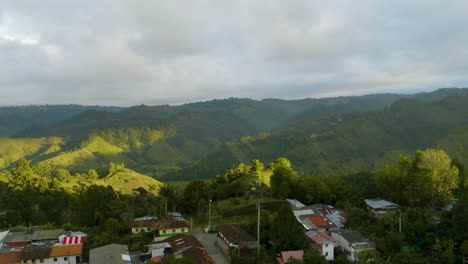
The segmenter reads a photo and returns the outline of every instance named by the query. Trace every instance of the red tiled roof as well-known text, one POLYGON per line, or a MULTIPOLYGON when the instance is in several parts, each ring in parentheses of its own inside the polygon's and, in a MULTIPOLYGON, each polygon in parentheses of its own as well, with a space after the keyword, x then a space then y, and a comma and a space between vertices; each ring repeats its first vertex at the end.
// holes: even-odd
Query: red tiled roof
POLYGON ((277 257, 277 261, 281 264, 287 263, 291 258, 297 260, 303 260, 304 252, 303 250, 299 250, 295 251, 285 251, 281 252, 281 255, 278 259, 277 257))
POLYGON ((309 219, 312 224, 318 227, 319 226, 324 226, 328 225, 328 223, 327 219, 326 219, 322 217, 314 216, 316 217, 310 217, 309 219))
POLYGON ((323 245, 325 243, 330 241, 332 242, 336 242, 336 240, 330 236, 322 232, 311 230, 307 232, 306 231, 306 235, 313 241, 317 244, 319 245, 323 245))
POLYGON ((150 259, 152 262, 157 263, 161 262, 162 260, 161 256, 156 256, 158 257, 154 257, 150 259))

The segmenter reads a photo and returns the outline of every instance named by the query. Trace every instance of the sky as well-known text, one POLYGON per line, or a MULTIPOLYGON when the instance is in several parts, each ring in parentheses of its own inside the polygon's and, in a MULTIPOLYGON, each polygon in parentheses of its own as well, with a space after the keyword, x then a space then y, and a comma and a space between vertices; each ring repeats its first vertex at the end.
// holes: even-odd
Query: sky
POLYGON ((468 87, 468 1, 384 0, 315 1, 311 0, 205 0, 187 1, 165 0, 152 1, 120 0, 87 0, 73 1, 51 0, 30 1, 22 0, 0 0, 0 105, 45 104, 59 104, 72 103, 94 105, 178 104, 188 102, 233 97, 297 99, 390 92, 410 92, 432 90, 442 87, 468 87))

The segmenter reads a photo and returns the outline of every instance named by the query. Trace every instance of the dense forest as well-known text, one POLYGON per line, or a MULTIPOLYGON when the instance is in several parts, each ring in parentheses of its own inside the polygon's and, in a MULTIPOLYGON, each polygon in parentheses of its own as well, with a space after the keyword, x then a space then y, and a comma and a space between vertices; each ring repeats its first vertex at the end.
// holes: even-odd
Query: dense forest
MULTIPOLYGON (((233 263, 270 263, 271 257, 281 250, 303 249, 307 247, 305 234, 284 199, 295 198, 309 204, 320 203, 331 204, 346 211, 347 227, 358 230, 377 243, 377 251, 368 256, 362 256, 360 262, 365 263, 369 258, 375 263, 454 263, 464 254, 468 253, 468 241, 466 209, 468 205, 468 180, 465 168, 458 160, 451 157, 443 150, 429 149, 418 151, 412 156, 401 155, 397 162, 378 169, 340 177, 326 177, 319 175, 297 173, 288 159, 280 158, 267 165, 256 159, 246 164, 239 164, 208 181, 195 180, 183 185, 163 184, 156 194, 145 189, 144 185, 133 194, 124 194, 110 186, 103 186, 99 181, 126 169, 120 164, 111 164, 106 171, 94 171, 81 175, 73 175, 62 169, 48 169, 39 163, 33 164, 23 159, 19 160, 0 186, 0 206, 9 212, 0 222, 1 227, 12 227, 16 226, 31 227, 38 225, 84 230, 89 233, 89 248, 112 243, 126 243, 134 250, 145 250, 145 245, 152 239, 142 234, 131 237, 127 223, 135 217, 164 214, 166 204, 171 211, 180 211, 195 221, 201 227, 206 224, 207 207, 210 199, 214 200, 215 222, 232 221, 240 222, 252 235, 256 235, 255 201, 262 204, 261 217, 262 221, 261 242, 264 246, 259 257, 253 252, 243 252, 240 260, 233 255, 233 263), (401 204, 402 230, 398 231, 398 214, 388 215, 379 221, 369 215, 362 200, 370 197, 383 197, 401 204), (88 183, 71 188, 65 188, 75 180, 88 183), (456 198, 458 202, 449 210, 443 209, 456 198)), ((324 259, 312 252, 306 252, 304 263, 326 263, 324 259)), ((338 258, 336 263, 347 263, 346 259, 338 258)))

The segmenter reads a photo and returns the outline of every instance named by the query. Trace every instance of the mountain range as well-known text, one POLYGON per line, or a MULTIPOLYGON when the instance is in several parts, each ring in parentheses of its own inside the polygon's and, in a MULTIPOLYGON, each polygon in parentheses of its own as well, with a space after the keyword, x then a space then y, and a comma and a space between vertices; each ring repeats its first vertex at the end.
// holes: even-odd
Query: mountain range
POLYGON ((55 106, 0 107, 0 162, 0 169, 10 168, 20 157, 65 168, 73 172, 82 172, 107 166, 110 162, 124 163, 127 168, 159 179, 170 180, 201 178, 210 178, 236 164, 254 159, 270 162, 279 157, 289 158, 299 172, 327 175, 342 175, 375 168, 398 158, 399 153, 412 153, 416 150, 431 147, 441 147, 467 165, 468 161, 468 89, 447 88, 427 93, 409 94, 381 94, 315 99, 290 100, 270 99, 258 100, 235 98, 177 105, 118 107, 82 106, 73 105, 55 106))

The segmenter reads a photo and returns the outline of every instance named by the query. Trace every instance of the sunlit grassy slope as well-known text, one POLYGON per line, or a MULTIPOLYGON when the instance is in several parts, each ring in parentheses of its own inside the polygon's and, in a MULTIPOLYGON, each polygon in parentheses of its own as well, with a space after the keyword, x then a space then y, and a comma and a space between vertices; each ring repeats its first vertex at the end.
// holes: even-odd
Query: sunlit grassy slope
POLYGON ((120 171, 103 179, 98 181, 97 184, 107 186, 112 186, 114 190, 122 193, 123 194, 133 194, 138 192, 135 190, 141 187, 150 193, 157 195, 162 185, 162 183, 152 178, 136 172, 129 169, 124 169, 120 171))
POLYGON ((33 159, 59 152, 63 143, 64 143, 63 139, 56 137, 49 138, 29 138, 23 139, 0 138, 0 169, 6 168, 16 161, 21 157, 25 157, 29 159, 33 159))

